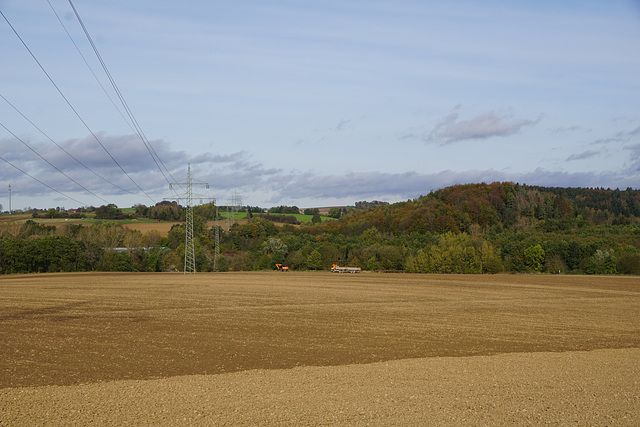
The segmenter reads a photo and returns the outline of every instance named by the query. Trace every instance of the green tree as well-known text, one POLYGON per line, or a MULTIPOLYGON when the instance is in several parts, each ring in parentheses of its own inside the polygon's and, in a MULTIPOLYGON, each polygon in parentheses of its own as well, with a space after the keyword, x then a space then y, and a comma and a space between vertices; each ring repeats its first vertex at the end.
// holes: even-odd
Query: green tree
POLYGON ((322 256, 320 252, 316 250, 313 250, 309 255, 306 260, 306 264, 309 269, 312 270, 318 270, 322 269, 322 256))
POLYGON ((133 206, 135 207, 136 216, 141 217, 146 217, 149 211, 149 208, 146 206, 142 204, 137 204, 133 206))
POLYGON ((547 258, 546 263, 546 268, 547 272, 554 274, 558 274, 566 272, 567 267, 562 258, 559 254, 555 254, 547 258))
POLYGON ((296 270, 304 269, 306 258, 299 249, 290 253, 287 257, 285 261, 286 265, 291 269, 296 270))
POLYGON ((408 272, 409 273, 417 273, 419 272, 417 266, 416 260, 416 256, 412 254, 411 254, 409 255, 408 255, 404 262, 403 267, 404 271, 408 272))
POLYGON ((216 271, 221 272, 225 272, 229 271, 229 266, 228 262, 226 258, 222 256, 220 256, 217 261, 216 266, 216 271))
POLYGON ((204 272, 207 271, 211 271, 213 265, 211 260, 205 250, 196 238, 194 242, 196 269, 196 271, 204 272))
POLYGON ((342 209, 340 208, 334 207, 329 209, 327 216, 338 219, 342 214, 342 209))
POLYGON ((215 220, 216 216, 217 208, 215 204, 213 202, 199 205, 193 207, 193 211, 194 217, 198 216, 203 218, 207 220, 215 220))
POLYGON ((536 244, 528 247, 524 251, 524 261, 527 268, 534 271, 541 271, 545 260, 545 252, 540 244, 536 244))
POLYGON ((631 251, 624 251, 618 258, 617 267, 617 271, 622 274, 627 274, 640 275, 640 253, 631 251))
POLYGON ((504 271, 504 266, 499 256, 496 252, 494 248, 490 243, 483 239, 479 249, 482 273, 496 274, 504 271))
POLYGON ((396 246, 384 245, 380 246, 377 252, 376 257, 379 261, 379 265, 380 269, 385 270, 398 270, 402 268, 404 257, 403 248, 398 247, 396 246))
POLYGON ((145 249, 141 264, 141 270, 151 272, 159 272, 163 271, 167 268, 166 261, 168 250, 161 248, 150 248, 146 250, 145 249))
POLYGON ((262 245, 262 252, 267 255, 271 255, 271 260, 274 265, 277 263, 281 264, 284 263, 285 258, 288 252, 288 247, 281 239, 277 238, 268 238, 262 245))
POLYGON ((382 269, 378 261, 374 255, 367 260, 365 269, 369 271, 373 271, 380 270, 382 269))
POLYGON ((329 269, 332 264, 339 264, 343 263, 342 257, 342 253, 339 249, 332 245, 328 244, 323 246, 320 251, 322 255, 322 269, 329 269))
POLYGON ((370 227, 361 234, 361 239, 369 244, 370 244, 381 241, 385 238, 384 237, 377 228, 373 227, 370 227))
POLYGON ((56 230, 56 226, 49 226, 42 224, 37 223, 33 220, 29 219, 21 226, 18 237, 22 238, 26 238, 30 236, 45 236, 53 234, 56 230))
POLYGON ((613 251, 609 249, 597 249, 594 255, 587 260, 585 269, 585 273, 590 274, 617 274, 617 259, 616 259, 613 251))
POLYGON ((482 273, 482 268, 480 255, 476 250, 476 241, 465 233, 458 233, 448 232, 440 236, 439 242, 429 250, 429 272, 436 273, 448 273, 465 274, 482 273))
POLYGON ((183 207, 176 202, 164 201, 158 202, 155 206, 148 208, 146 211, 147 216, 152 219, 156 219, 164 221, 178 221, 183 217, 184 211, 183 207))
POLYGON ((107 204, 109 205, 104 205, 95 210, 95 215, 96 219, 123 219, 129 217, 126 215, 114 204, 107 204))
POLYGON ((127 272, 132 272, 136 271, 136 267, 131 257, 127 251, 105 250, 104 255, 102 266, 102 270, 106 271, 127 272))

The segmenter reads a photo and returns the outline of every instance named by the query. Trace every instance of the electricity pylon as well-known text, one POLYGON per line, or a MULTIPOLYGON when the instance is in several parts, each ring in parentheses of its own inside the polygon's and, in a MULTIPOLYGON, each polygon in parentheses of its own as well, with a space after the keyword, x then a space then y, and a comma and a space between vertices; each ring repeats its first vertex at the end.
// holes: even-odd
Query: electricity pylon
POLYGON ((214 240, 215 244, 214 259, 214 271, 217 271, 217 265, 218 259, 220 256, 220 236, 219 215, 218 206, 216 206, 215 215, 215 225, 214 240))
MULTIPOLYGON (((173 185, 177 185, 186 189, 184 197, 179 197, 175 198, 179 203, 180 199, 185 201, 185 215, 186 219, 184 269, 184 274, 196 272, 195 257, 195 247, 193 239, 193 186, 205 186, 209 188, 208 183, 200 182, 193 182, 189 162, 186 182, 176 183, 170 183, 170 189, 173 190, 173 185)), ((207 197, 208 200, 215 202, 215 198, 211 198, 207 197)), ((206 198, 199 197, 201 201, 206 198)))
POLYGON ((242 204, 242 198, 234 191, 231 197, 230 206, 227 206, 227 231, 230 231, 230 227, 235 223, 236 219, 236 214, 239 210, 242 204))

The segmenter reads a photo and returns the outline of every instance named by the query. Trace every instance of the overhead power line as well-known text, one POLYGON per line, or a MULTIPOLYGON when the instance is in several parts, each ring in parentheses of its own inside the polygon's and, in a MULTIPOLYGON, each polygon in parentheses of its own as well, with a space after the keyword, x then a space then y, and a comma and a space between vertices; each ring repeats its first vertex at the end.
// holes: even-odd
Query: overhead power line
MULTIPOLYGON (((66 154, 79 164, 99 178, 105 182, 111 185, 116 188, 127 191, 120 187, 101 175, 96 172, 77 158, 63 147, 56 142, 40 128, 27 117, 13 104, 5 97, 0 93, 0 97, 19 114, 36 129, 46 138, 55 145, 66 154)), ((106 202, 107 201, 98 196, 102 200, 106 202)))
MULTIPOLYGON (((153 200, 125 170, 104 145, 71 103, 46 70, 22 38, 1 10, 0 13, 12 30, 26 49, 55 88, 78 118, 93 137, 94 139, 103 149, 112 160, 127 177, 140 191, 140 192, 153 201, 153 200)), ((132 192, 119 187, 122 190, 130 194, 136 194, 132 192)))
MULTIPOLYGON (((68 0, 69 3, 85 35, 101 65, 113 88, 124 108, 137 134, 147 149, 153 160, 167 182, 170 183, 164 171, 160 165, 161 164, 169 175, 175 181, 171 173, 155 150, 150 142, 147 138, 125 99, 115 81, 92 38, 89 33, 72 0, 68 0)), ((58 17, 58 20, 62 23, 62 22, 58 17)))
POLYGON ((122 104, 129 117, 129 121, 124 115, 98 77, 75 41, 57 12, 49 0, 46 1, 78 53, 98 84, 125 123, 142 141, 166 181, 171 184, 167 177, 167 173, 175 182, 175 179, 166 165, 157 153, 150 142, 130 109, 107 67, 91 37, 74 5, 70 1, 70 4, 83 30, 102 66, 122 104))
POLYGON ((34 149, 10 130, 2 123, 0 121, 0 127, 4 128, 8 132, 16 139, 19 141, 40 158, 60 173, 77 185, 83 189, 96 197, 106 203, 108 203, 107 201, 87 188, 83 185, 71 177, 63 171, 53 164, 34 149))
POLYGON ((9 161, 0 156, 0 159, 8 164, 25 175, 36 181, 42 185, 63 196, 78 203, 81 206, 88 206, 88 205, 70 196, 63 193, 55 188, 36 178, 20 168, 9 161))
POLYGON ((134 133, 137 131, 134 128, 124 115, 104 86, 85 57, 84 55, 76 43, 62 20, 53 6, 49 0, 47 0, 49 5, 56 17, 58 21, 64 30, 73 45, 87 67, 100 87, 111 103, 125 122, 134 133))

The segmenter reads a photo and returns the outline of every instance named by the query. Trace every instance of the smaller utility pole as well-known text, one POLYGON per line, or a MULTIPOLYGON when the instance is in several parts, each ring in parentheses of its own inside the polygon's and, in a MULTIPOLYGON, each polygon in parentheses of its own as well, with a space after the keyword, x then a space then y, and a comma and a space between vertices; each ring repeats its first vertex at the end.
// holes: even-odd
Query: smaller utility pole
POLYGON ((239 210, 242 204, 242 199, 235 191, 231 197, 230 206, 227 206, 227 231, 230 231, 230 227, 235 223, 236 219, 236 214, 239 210))
POLYGON ((9 213, 11 216, 12 211, 11 204, 11 184, 8 185, 9 199, 9 213))

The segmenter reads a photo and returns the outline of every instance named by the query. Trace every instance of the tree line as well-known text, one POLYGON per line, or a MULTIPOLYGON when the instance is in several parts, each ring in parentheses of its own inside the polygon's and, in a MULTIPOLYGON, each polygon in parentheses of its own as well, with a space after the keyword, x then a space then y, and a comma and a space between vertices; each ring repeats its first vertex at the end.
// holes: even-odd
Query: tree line
MULTIPOLYGON (((219 229, 221 257, 214 261, 216 228, 207 225, 207 221, 215 217, 216 207, 212 204, 195 207, 196 267, 198 271, 237 271, 273 269, 276 263, 287 265, 292 270, 329 270, 332 264, 347 265, 373 271, 400 271, 414 273, 465 273, 536 272, 554 274, 640 274, 640 190, 572 189, 534 187, 506 182, 502 183, 458 185, 433 192, 413 200, 392 204, 359 202, 365 208, 342 211, 337 221, 312 222, 296 226, 292 224, 277 225, 254 214, 248 221, 234 224, 230 230, 219 229)), ((88 226, 64 226, 57 228, 29 221, 19 227, 0 229, 0 273, 102 270, 128 271, 182 270, 185 229, 184 223, 174 225, 166 237, 153 233, 142 234, 110 222, 88 226)), ((137 206, 145 216, 157 215, 179 221, 184 218, 184 211, 178 204, 167 203, 149 208, 137 206)))

